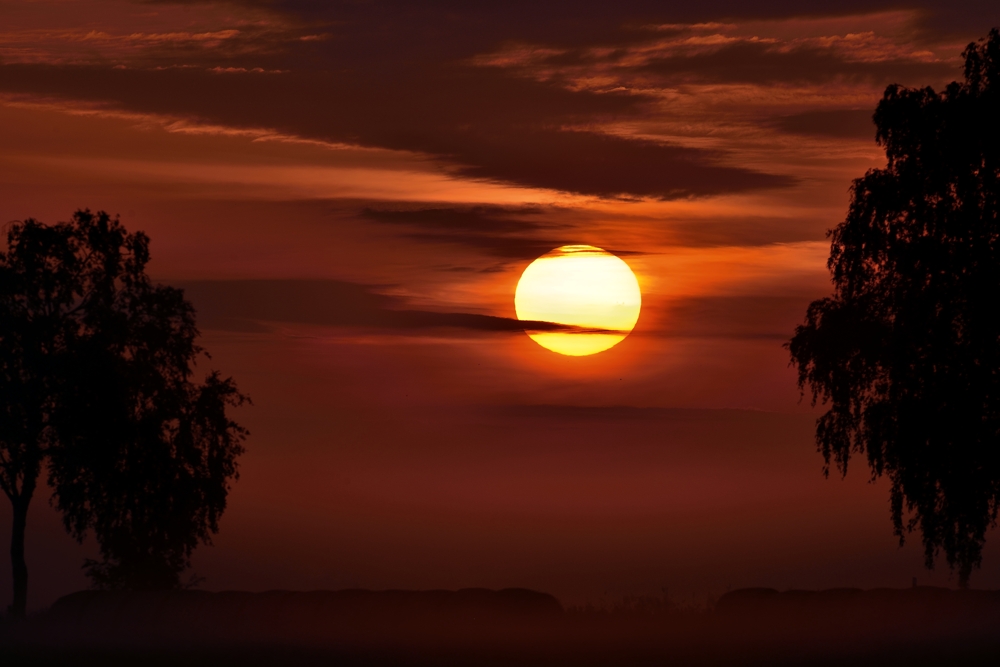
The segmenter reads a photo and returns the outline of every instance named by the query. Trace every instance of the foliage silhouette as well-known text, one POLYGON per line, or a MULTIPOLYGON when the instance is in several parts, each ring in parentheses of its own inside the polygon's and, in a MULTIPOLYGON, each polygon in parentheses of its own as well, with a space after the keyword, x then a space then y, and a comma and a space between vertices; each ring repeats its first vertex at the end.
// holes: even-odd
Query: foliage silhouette
POLYGON ((72 227, 68 225, 45 226, 30 219, 8 227, 6 252, 0 253, 0 486, 13 504, 13 526, 10 552, 13 574, 13 601, 9 609, 14 616, 24 616, 27 598, 28 572, 24 554, 24 545, 27 514, 43 461, 53 437, 52 422, 59 372, 65 365, 67 346, 72 334, 72 318, 80 293, 80 264, 83 258, 78 254, 72 227))
POLYGON ((920 528, 928 568, 942 551, 964 587, 980 562, 987 529, 996 523, 1000 490, 1000 224, 998 217, 1000 160, 1000 32, 994 28, 987 38, 965 49, 965 81, 950 83, 943 92, 888 86, 874 114, 878 142, 886 151, 887 167, 871 170, 853 183, 851 204, 845 221, 833 230, 829 262, 835 288, 834 296, 813 302, 788 345, 803 390, 809 385, 813 398, 830 406, 817 423, 816 439, 829 471, 831 460, 845 476, 851 455, 865 454, 873 477, 885 475, 891 480, 891 518, 901 544, 908 533, 920 528))
MULTIPOLYGON (((4 487, 18 511, 26 507, 43 459, 47 457, 54 502, 69 532, 81 542, 92 529, 100 547, 101 561, 86 561, 87 572, 97 586, 108 588, 176 588, 195 547, 216 532, 247 432, 225 413, 247 401, 232 381, 212 372, 201 385, 191 381, 194 362, 203 351, 197 344, 194 311, 179 289, 152 284, 145 271, 149 259, 148 238, 142 233, 131 234, 104 212, 77 211, 70 222, 48 227, 32 220, 10 226, 7 255, 0 257, 0 315, 3 326, 0 341, 0 398, 4 399, 0 422, 4 487)), ((15 541, 21 529, 20 561, 23 565, 23 522, 15 522, 15 541)), ((24 595, 16 585, 15 607, 23 611, 24 595)), ((15 560, 15 581, 27 581, 15 560)))
POLYGON ((92 529, 99 545, 102 561, 86 561, 87 573, 102 588, 166 589, 179 586, 179 574, 188 567, 191 554, 199 542, 208 543, 225 508, 230 482, 238 477, 236 459, 242 453, 246 430, 227 417, 226 409, 246 402, 232 381, 212 372, 202 384, 192 383, 193 364, 203 350, 194 343, 198 335, 192 307, 179 289, 152 284, 144 270, 149 259, 148 238, 142 233, 130 234, 106 214, 83 211, 74 215, 74 224, 90 251, 103 258, 99 266, 84 275, 88 291, 73 349, 74 362, 66 373, 61 406, 53 423, 59 442, 50 448, 49 470, 54 502, 71 534, 81 542, 92 529))

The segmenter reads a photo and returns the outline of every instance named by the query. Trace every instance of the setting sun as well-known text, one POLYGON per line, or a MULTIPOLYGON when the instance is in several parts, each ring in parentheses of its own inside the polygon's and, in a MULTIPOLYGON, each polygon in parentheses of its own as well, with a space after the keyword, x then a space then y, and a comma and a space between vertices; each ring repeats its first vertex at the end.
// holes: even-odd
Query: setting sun
POLYGON ((552 351, 569 356, 586 356, 609 349, 624 339, 637 323, 641 305, 641 294, 637 279, 628 265, 618 257, 597 247, 585 245, 571 245, 558 248, 533 261, 522 274, 515 292, 515 308, 518 319, 525 321, 542 321, 577 327, 578 331, 553 332, 528 330, 528 334, 535 342, 552 351))

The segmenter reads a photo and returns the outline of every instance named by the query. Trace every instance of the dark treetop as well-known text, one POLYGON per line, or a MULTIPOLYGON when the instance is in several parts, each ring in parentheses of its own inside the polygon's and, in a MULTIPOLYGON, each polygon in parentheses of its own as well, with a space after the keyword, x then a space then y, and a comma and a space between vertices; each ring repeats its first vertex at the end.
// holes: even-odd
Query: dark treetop
POLYGON ((0 486, 11 501, 13 514, 11 548, 13 591, 12 613, 16 616, 24 615, 27 597, 28 571, 24 556, 24 542, 28 508, 34 492, 42 463, 53 438, 52 419, 57 403, 60 370, 66 367, 68 343, 72 337, 73 315, 79 296, 79 276, 82 257, 75 252, 70 229, 66 225, 50 227, 29 220, 9 226, 5 251, 0 253, 0 486))
POLYGON ((832 244, 829 262, 835 287, 834 296, 813 302, 788 346, 802 386, 830 407, 817 423, 817 442, 829 468, 831 459, 845 475, 851 454, 866 454, 873 476, 887 475, 891 482, 891 516, 898 537, 919 528, 929 568, 940 550, 965 586, 973 568, 979 566, 986 530, 996 522, 1000 489, 1000 236, 998 201, 1000 174, 1000 33, 994 28, 987 39, 966 48, 964 83, 953 82, 943 92, 889 86, 876 110, 877 141, 886 151, 888 164, 854 181, 847 219, 831 232, 832 244))
MULTIPOLYGON (((195 362, 200 355, 193 309, 179 289, 153 284, 144 271, 149 260, 149 239, 142 233, 131 234, 104 212, 78 211, 69 222, 51 226, 28 220, 10 225, 7 251, 0 258, 0 483, 23 518, 43 460, 47 457, 54 502, 71 534, 80 540, 93 530, 102 558, 85 564, 96 585, 111 588, 176 588, 194 548, 217 531, 247 432, 227 416, 227 409, 247 401, 232 381, 211 372, 201 385, 192 381, 195 362)), ((23 613, 27 578, 23 555, 24 521, 15 520, 12 550, 15 585, 14 613, 23 613)))
POLYGON ((192 383, 193 365, 202 350, 198 347, 193 308, 179 289, 152 284, 144 270, 149 257, 147 236, 129 233, 103 213, 80 212, 73 219, 86 236, 91 250, 104 259, 88 278, 88 296, 74 348, 74 365, 66 372, 62 411, 58 412, 55 426, 60 440, 50 453, 50 480, 57 509, 62 512, 67 529, 80 540, 93 529, 103 560, 87 562, 88 573, 98 586, 114 588, 170 588, 178 586, 180 573, 188 566, 191 553, 199 542, 208 542, 226 505, 230 481, 237 476, 236 459, 242 452, 246 431, 226 416, 226 408, 245 402, 232 380, 211 372, 203 384, 192 383))

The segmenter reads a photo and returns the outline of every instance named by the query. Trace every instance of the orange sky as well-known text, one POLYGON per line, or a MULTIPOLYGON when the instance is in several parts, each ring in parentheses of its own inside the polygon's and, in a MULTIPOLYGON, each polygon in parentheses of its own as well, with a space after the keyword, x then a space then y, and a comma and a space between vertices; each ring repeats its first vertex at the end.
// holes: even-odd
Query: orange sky
MULTIPOLYGON (((961 75, 961 49, 1000 22, 993 3, 821 3, 807 15, 800 3, 499 3, 474 9, 463 3, 314 3, 303 1, 171 2, 0 0, 0 219, 64 220, 77 208, 106 209, 151 236, 154 278, 184 287, 195 304, 213 367, 233 376, 255 402, 238 415, 253 434, 215 546, 197 551, 194 568, 210 589, 529 586, 573 602, 661 590, 698 600, 736 586, 869 586, 948 581, 946 569, 926 574, 918 546, 898 548, 889 523, 886 484, 870 484, 859 464, 847 480, 824 480, 812 442, 813 409, 800 398, 783 346, 810 301, 828 294, 826 233, 846 212, 851 179, 884 162, 869 117, 887 83, 942 86, 961 75), (514 318, 513 287, 530 260, 567 242, 605 247, 630 263, 643 291, 643 310, 633 334, 612 350, 585 359, 555 356, 499 320, 464 314, 514 318)), ((33 504, 27 541, 33 608, 85 584, 78 564, 94 547, 71 542, 42 496, 33 504)), ((990 545, 973 585, 1000 587, 1000 559, 990 545)), ((0 510, 0 534, 9 530, 9 510, 0 510)), ((0 599, 9 595, 9 579, 0 576, 0 599)))

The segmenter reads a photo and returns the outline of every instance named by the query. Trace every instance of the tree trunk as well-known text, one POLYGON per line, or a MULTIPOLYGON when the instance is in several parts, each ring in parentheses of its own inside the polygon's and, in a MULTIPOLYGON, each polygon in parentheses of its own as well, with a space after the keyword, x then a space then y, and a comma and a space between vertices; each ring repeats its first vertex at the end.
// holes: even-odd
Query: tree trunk
POLYGON ((13 576, 13 601, 10 607, 10 612, 14 618, 21 618, 25 617, 27 598, 28 572, 24 552, 26 523, 28 506, 30 497, 20 498, 12 502, 13 512, 13 525, 10 551, 13 576))

